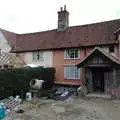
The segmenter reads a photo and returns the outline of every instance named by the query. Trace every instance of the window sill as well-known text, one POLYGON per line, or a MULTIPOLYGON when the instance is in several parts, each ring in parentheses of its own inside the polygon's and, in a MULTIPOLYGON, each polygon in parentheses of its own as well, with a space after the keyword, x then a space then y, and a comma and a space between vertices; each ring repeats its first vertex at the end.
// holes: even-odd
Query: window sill
POLYGON ((79 60, 81 58, 64 58, 64 60, 79 60))
POLYGON ((64 80, 76 80, 74 81, 79 80, 80 80, 80 78, 64 78, 64 80))
POLYGON ((32 60, 32 62, 43 62, 43 60, 32 60))

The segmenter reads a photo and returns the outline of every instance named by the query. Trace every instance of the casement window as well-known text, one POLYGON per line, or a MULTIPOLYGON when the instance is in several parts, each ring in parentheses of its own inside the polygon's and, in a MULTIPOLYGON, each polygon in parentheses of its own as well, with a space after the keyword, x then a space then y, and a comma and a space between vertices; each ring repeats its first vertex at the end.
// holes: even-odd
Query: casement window
POLYGON ((80 50, 77 48, 73 48, 75 49, 66 49, 64 52, 64 59, 79 59, 80 57, 80 50))
POLYGON ((69 79, 76 80, 80 79, 80 69, 79 69, 74 65, 64 65, 64 79, 69 79))
POLYGON ((115 49, 114 51, 114 46, 112 45, 113 46, 109 46, 109 51, 110 53, 114 53, 115 49))
POLYGON ((35 51, 37 52, 33 52, 33 61, 43 61, 43 52, 35 51))

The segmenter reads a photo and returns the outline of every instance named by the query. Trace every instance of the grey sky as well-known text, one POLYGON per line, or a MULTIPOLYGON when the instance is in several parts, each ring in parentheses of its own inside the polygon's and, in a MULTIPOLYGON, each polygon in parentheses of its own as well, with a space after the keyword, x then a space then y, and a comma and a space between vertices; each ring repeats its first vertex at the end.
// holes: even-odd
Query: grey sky
POLYGON ((61 8, 59 7, 64 6, 65 3, 70 14, 69 18, 70 26, 79 25, 97 22, 109 20, 116 19, 120 18, 120 4, 119 0, 0 0, 0 27, 17 33, 22 33, 35 32, 48 30, 57 28, 57 11, 61 8))

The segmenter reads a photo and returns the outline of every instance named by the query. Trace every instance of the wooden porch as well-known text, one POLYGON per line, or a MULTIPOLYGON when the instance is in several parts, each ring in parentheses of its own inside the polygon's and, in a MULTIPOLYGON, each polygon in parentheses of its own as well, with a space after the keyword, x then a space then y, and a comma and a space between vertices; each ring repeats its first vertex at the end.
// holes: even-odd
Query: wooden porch
POLYGON ((83 67, 85 70, 84 78, 83 82, 86 86, 88 90, 88 92, 105 93, 109 89, 111 89, 117 86, 120 82, 118 78, 119 78, 120 74, 120 62, 118 58, 113 56, 108 53, 105 52, 99 48, 95 48, 92 52, 83 59, 77 66, 79 67, 83 67))

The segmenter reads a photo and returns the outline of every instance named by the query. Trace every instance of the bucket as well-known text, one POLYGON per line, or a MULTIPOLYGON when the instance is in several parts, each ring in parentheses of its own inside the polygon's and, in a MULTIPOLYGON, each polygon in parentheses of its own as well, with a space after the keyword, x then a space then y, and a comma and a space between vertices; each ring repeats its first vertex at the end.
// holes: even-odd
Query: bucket
POLYGON ((6 111, 4 103, 0 103, 0 119, 2 119, 6 117, 6 111))
POLYGON ((31 92, 27 92, 26 95, 26 100, 29 101, 32 99, 32 95, 31 92))

